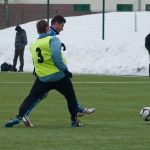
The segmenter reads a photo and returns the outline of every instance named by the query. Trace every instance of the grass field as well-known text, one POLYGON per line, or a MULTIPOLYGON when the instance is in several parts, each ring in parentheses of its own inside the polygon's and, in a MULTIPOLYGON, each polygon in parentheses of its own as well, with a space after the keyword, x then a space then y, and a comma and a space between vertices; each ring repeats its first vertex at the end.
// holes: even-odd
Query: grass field
POLYGON ((31 88, 34 78, 31 74, 23 73, 0 73, 0 150, 150 150, 150 122, 146 122, 142 121, 139 115, 140 109, 145 106, 150 106, 150 78, 146 77, 114 77, 82 75, 78 75, 74 76, 73 81, 77 96, 81 104, 86 107, 96 107, 96 112, 91 115, 85 116, 80 120, 84 123, 84 127, 78 128, 70 128, 70 116, 68 112, 65 99, 58 93, 54 91, 50 92, 48 97, 39 104, 33 111, 30 116, 32 121, 35 126, 32 128, 26 128, 22 123, 12 128, 4 128, 4 123, 16 115, 19 106, 31 88))

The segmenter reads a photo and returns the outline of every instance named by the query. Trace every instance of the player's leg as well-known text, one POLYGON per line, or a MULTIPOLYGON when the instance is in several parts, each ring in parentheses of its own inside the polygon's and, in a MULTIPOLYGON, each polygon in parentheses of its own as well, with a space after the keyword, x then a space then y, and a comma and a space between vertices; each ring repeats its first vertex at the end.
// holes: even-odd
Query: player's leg
POLYGON ((91 114, 94 113, 96 109, 94 108, 86 108, 82 107, 78 102, 78 116, 81 117, 87 114, 91 114))
POLYGON ((36 105, 38 105, 42 99, 43 100, 46 96, 47 98, 48 93, 43 94, 40 98, 37 99, 39 100, 37 100, 32 104, 23 117, 22 120, 25 126, 30 127, 31 126, 32 128, 33 125, 30 120, 29 118, 29 114, 30 114, 34 107, 36 107, 36 105))
POLYGON ((48 83, 42 82, 37 78, 34 85, 33 86, 31 90, 29 95, 28 96, 21 105, 19 109, 19 115, 23 117, 31 107, 32 105, 33 107, 34 103, 38 103, 37 102, 43 95, 49 91, 49 88, 48 83))
MULTIPOLYGON (((42 97, 35 101, 33 104, 27 111, 23 117, 22 120, 24 124, 24 125, 28 127, 33 126, 33 125, 30 120, 29 118, 29 114, 30 114, 34 107, 36 107, 36 105, 38 105, 41 101, 42 100, 46 97, 47 97, 48 93, 45 93, 42 97)), ((77 106, 78 104, 78 116, 81 117, 87 114, 91 114, 91 113, 95 112, 95 108, 86 108, 82 107, 78 102, 77 106)))
POLYGON ((30 114, 34 107, 40 103, 40 101, 47 97, 48 93, 49 92, 45 93, 41 96, 41 97, 36 100, 35 101, 30 107, 27 111, 24 116, 28 116, 30 114))
POLYGON ((33 104, 45 93, 46 93, 50 90, 48 84, 48 83, 41 82, 38 78, 37 78, 30 92, 30 93, 25 99, 21 105, 19 109, 19 112, 17 116, 15 116, 17 117, 9 121, 5 124, 5 127, 12 127, 14 125, 19 123, 22 119, 22 118, 33 104))
POLYGON ((64 95, 67 101, 68 109, 71 115, 71 123, 72 127, 77 127, 82 126, 82 125, 78 119, 77 120, 78 106, 75 93, 73 87, 71 80, 68 78, 66 77, 56 83, 55 89, 61 93, 63 95, 64 95))

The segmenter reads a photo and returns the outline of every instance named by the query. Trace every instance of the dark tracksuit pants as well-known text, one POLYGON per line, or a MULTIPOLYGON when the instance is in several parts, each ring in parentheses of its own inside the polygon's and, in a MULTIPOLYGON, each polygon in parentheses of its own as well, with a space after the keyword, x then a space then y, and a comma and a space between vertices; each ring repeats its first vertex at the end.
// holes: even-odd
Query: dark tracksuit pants
POLYGON ((58 81, 54 82, 43 82, 36 78, 36 80, 32 88, 31 89, 29 94, 25 99, 21 105, 19 109, 19 116, 23 117, 24 115, 31 106, 40 98, 41 98, 42 95, 53 89, 54 89, 61 93, 66 98, 68 106, 69 111, 71 115, 71 119, 74 120, 77 116, 78 109, 77 104, 77 102, 75 94, 71 80, 67 77, 64 77, 64 78, 58 81))
POLYGON ((20 65, 19 70, 22 71, 23 71, 24 63, 24 49, 25 48, 21 49, 16 48, 15 50, 13 62, 13 67, 15 70, 17 63, 18 56, 20 60, 20 65))

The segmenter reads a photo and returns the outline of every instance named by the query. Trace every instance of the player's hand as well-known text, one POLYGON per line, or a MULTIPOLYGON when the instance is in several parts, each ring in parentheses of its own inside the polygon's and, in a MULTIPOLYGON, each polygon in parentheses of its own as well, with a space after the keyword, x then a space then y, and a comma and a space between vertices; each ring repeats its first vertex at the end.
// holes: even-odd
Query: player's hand
POLYGON ((37 76, 36 71, 35 73, 35 68, 34 66, 33 75, 33 76, 37 76))
POLYGON ((66 70, 64 71, 63 71, 66 77, 71 78, 72 78, 72 73, 70 71, 66 70))
POLYGON ((64 52, 66 49, 66 47, 64 43, 61 43, 61 46, 63 49, 64 52))

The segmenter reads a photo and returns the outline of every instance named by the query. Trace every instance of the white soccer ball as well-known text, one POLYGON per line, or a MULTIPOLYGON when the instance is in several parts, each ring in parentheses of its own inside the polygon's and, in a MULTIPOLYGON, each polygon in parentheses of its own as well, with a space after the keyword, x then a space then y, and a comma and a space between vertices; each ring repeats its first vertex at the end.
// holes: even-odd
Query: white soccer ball
POLYGON ((142 110, 141 108, 140 115, 144 121, 150 121, 150 107, 144 107, 142 110))

